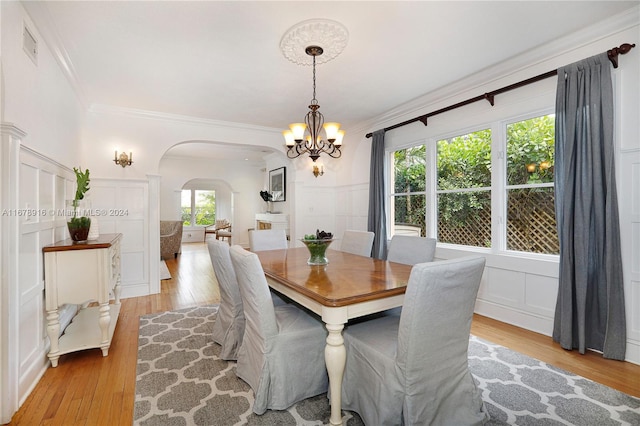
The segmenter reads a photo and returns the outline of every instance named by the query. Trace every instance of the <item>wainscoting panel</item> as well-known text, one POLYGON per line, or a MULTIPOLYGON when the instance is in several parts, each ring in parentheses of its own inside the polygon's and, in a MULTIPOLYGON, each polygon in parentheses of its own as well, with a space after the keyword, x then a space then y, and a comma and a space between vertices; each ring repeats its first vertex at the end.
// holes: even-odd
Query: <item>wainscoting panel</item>
POLYGON ((485 269, 486 281, 483 287, 479 293, 479 297, 490 299, 495 302, 504 304, 515 307, 519 307, 524 304, 525 274, 519 271, 499 269, 499 268, 488 267, 485 269))
MULTIPOLYGON (((343 235, 344 231, 349 229, 366 231, 368 226, 368 208, 369 188, 369 184, 357 184, 359 185, 342 186, 333 189, 335 207, 336 211, 335 216, 335 228, 334 233, 339 239, 343 235)), ((337 240, 336 249, 340 248, 340 240, 337 240)))
MULTIPOLYGON (((617 182, 619 194, 624 194, 618 198, 619 203, 622 252, 627 326, 627 359, 640 365, 640 149, 622 150, 618 158, 619 166, 617 163, 618 178, 617 182)), ((637 130, 636 126, 635 135, 629 135, 638 144, 637 130)))
POLYGON ((44 303, 44 280, 42 247, 68 237, 63 209, 65 198, 72 198, 69 188, 75 189, 75 176, 71 170, 40 154, 25 147, 21 147, 19 157, 19 178, 15 181, 18 197, 17 203, 18 221, 17 261, 18 325, 17 341, 18 361, 18 396, 20 403, 24 400, 49 365, 46 354, 49 349, 49 343, 45 328, 46 314, 44 303))
POLYGON ((151 293, 149 269, 149 208, 148 181, 137 179, 126 180, 120 179, 96 179, 91 180, 90 196, 93 210, 100 213, 99 220, 99 233, 122 233, 121 254, 122 298, 146 295, 151 293))

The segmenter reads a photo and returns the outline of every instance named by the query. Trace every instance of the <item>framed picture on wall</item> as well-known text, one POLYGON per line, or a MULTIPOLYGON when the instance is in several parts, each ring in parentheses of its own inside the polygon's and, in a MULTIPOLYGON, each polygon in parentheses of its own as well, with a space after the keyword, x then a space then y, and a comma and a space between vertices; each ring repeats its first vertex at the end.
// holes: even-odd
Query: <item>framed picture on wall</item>
POLYGON ((286 167, 282 167, 269 171, 269 191, 272 195, 272 202, 279 202, 286 201, 286 167))

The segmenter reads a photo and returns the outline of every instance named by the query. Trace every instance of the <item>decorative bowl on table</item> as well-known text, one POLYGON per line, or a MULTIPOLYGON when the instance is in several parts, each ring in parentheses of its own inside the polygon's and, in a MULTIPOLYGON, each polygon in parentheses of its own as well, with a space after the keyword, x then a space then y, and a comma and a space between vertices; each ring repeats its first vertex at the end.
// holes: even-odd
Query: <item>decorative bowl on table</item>
POLYGON ((325 254, 328 247, 333 242, 332 234, 321 231, 317 231, 315 235, 311 234, 307 235, 301 240, 306 246, 309 251, 310 256, 307 262, 308 265, 324 265, 328 264, 328 260, 325 254))

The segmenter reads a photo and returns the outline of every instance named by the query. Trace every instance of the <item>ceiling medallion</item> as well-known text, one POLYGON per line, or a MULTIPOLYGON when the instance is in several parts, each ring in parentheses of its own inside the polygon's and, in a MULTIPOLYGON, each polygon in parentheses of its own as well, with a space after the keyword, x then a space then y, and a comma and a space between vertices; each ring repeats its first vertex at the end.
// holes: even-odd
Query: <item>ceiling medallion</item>
POLYGON ((291 27, 283 36, 280 43, 280 48, 287 59, 292 62, 299 65, 313 65, 315 58, 316 64, 320 64, 325 63, 335 58, 343 51, 347 44, 348 40, 348 32, 345 26, 335 21, 326 19, 311 19, 299 23, 291 27), (309 46, 321 46, 323 50, 322 56, 311 56, 304 51, 309 46))

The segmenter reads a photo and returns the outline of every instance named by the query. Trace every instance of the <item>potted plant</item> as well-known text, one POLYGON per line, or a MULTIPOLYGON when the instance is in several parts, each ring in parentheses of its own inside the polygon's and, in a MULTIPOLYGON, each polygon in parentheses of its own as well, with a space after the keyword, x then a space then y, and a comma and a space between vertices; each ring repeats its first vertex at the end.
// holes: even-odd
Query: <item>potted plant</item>
POLYGON ((267 206, 266 213, 270 213, 271 211, 269 202, 270 203, 273 199, 273 195, 267 191, 260 191, 260 195, 263 200, 267 203, 267 206))
POLYGON ((67 222, 69 233, 72 240, 77 242, 86 241, 88 236, 91 224, 91 221, 88 210, 81 201, 84 199, 85 194, 89 189, 89 184, 90 180, 89 175, 89 169, 86 169, 83 173, 81 169, 73 168, 76 178, 77 186, 74 200, 68 201, 72 208, 71 214, 67 222))
POLYGON ((328 264, 328 260, 325 254, 326 250, 333 240, 333 234, 323 231, 317 230, 315 234, 305 234, 303 239, 301 240, 309 250, 310 256, 307 262, 308 265, 324 265, 328 264))

